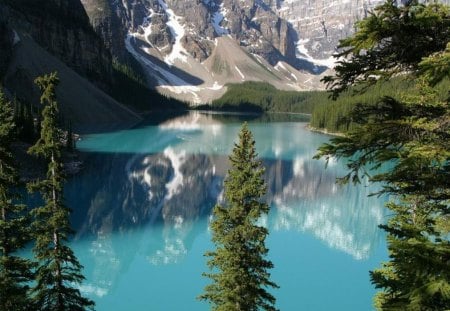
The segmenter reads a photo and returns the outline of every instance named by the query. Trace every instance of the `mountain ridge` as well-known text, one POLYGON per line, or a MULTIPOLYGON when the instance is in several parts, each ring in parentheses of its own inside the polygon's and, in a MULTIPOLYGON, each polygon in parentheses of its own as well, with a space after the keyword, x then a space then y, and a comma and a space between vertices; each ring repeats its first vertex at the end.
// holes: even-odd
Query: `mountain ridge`
POLYGON ((221 96, 224 90, 217 87, 243 81, 266 81, 282 89, 297 90, 324 89, 319 79, 326 74, 330 74, 334 63, 332 56, 335 51, 338 41, 352 33, 354 22, 365 16, 370 9, 384 1, 380 0, 361 0, 353 1, 343 0, 326 2, 320 1, 305 2, 293 0, 210 0, 197 1, 189 0, 182 1, 174 0, 81 0, 85 7, 98 33, 102 33, 98 14, 106 2, 109 9, 108 15, 115 14, 121 25, 110 23, 107 28, 118 35, 109 35, 105 40, 112 46, 124 46, 141 64, 145 69, 151 85, 163 93, 189 101, 194 104, 208 102, 221 96), (233 63, 226 64, 233 73, 218 79, 211 64, 220 47, 217 42, 227 37, 232 42, 234 55, 242 55, 241 50, 251 57, 247 60, 251 67, 265 66, 265 71, 274 73, 275 78, 267 80, 266 74, 256 75, 241 69, 235 70, 233 63), (183 79, 186 73, 201 79, 203 83, 193 84, 188 81, 181 86, 173 80, 183 79), (124 28, 128 30, 123 43, 119 42, 124 33, 124 28), (205 71, 211 73, 205 76, 205 71))

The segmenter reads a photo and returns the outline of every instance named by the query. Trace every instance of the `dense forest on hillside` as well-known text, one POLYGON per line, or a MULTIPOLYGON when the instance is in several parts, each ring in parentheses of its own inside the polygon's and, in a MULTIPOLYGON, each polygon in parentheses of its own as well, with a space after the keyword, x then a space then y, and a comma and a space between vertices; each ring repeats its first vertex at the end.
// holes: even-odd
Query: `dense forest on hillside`
MULTIPOLYGON (((329 132, 346 132, 355 128, 355 124, 349 115, 355 106, 360 103, 375 104, 381 97, 386 96, 396 98, 405 92, 417 92, 414 87, 415 82, 413 77, 405 76, 396 78, 386 81, 382 81, 363 90, 361 88, 351 87, 340 95, 337 99, 333 100, 328 91, 310 91, 300 92, 279 90, 269 84, 262 82, 247 82, 240 84, 230 84, 226 93, 220 98, 214 101, 209 105, 198 107, 202 109, 208 109, 222 111, 267 112, 290 112, 311 114, 310 126, 314 128, 325 130, 329 132)), ((445 98, 450 87, 450 80, 446 79, 434 87, 440 98, 445 98)))
POLYGON ((201 106, 200 109, 207 109, 225 111, 265 112, 281 112, 312 113, 314 104, 327 96, 324 92, 317 91, 309 92, 282 91, 267 83, 250 81, 239 84, 231 84, 227 85, 227 92, 220 98, 215 100, 209 105, 201 106))
POLYGON ((370 87, 363 92, 359 91, 355 88, 350 88, 344 92, 335 100, 331 98, 329 93, 324 92, 322 100, 316 102, 314 106, 310 123, 311 127, 318 129, 323 129, 332 132, 346 132, 355 128, 355 124, 348 115, 358 103, 364 103, 373 104, 382 96, 389 96, 394 97, 398 96, 400 90, 413 90, 414 82, 405 77, 396 79, 389 81, 381 81, 377 84, 370 87))
MULTIPOLYGON (((312 128, 323 129, 329 132, 339 132, 343 133, 356 128, 356 124, 350 115, 356 105, 363 103, 373 105, 377 103, 384 96, 400 99, 406 93, 413 94, 418 92, 414 87, 415 83, 414 77, 404 77, 402 78, 397 78, 387 81, 381 81, 362 92, 358 91, 358 88, 350 88, 344 92, 335 100, 331 99, 329 95, 324 93, 315 97, 320 99, 314 103, 310 124, 312 128)), ((450 88, 450 80, 445 79, 433 88, 441 99, 445 99, 450 88)))

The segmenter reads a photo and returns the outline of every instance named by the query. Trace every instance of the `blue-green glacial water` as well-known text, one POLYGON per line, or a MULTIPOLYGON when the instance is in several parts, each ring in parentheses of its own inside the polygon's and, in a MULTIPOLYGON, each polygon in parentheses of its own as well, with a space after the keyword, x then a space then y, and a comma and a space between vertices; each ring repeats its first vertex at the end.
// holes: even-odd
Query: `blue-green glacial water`
POLYGON ((334 179, 344 173, 343 164, 335 160, 325 169, 324 162, 311 159, 319 146, 330 137, 308 131, 304 120, 298 116, 275 115, 262 117, 193 113, 149 121, 141 126, 125 131, 87 135, 78 142, 78 148, 86 153, 85 168, 66 184, 67 204, 74 210, 73 225, 78 230, 72 245, 85 269, 86 280, 80 290, 96 301, 98 311, 159 310, 163 311, 192 310, 209 310, 209 304, 195 300, 209 281, 200 275, 206 270, 205 251, 213 248, 208 230, 211 208, 222 196, 222 182, 228 168, 227 159, 243 120, 247 120, 255 137, 258 153, 266 168, 267 201, 272 207, 269 216, 261 220, 270 230, 267 242, 273 264, 272 278, 281 288, 273 292, 277 299, 277 307, 281 310, 330 311, 359 311, 372 310, 372 297, 375 291, 369 280, 369 270, 374 269, 386 256, 383 232, 377 226, 386 220, 383 198, 366 196, 377 189, 367 185, 338 187, 334 179))

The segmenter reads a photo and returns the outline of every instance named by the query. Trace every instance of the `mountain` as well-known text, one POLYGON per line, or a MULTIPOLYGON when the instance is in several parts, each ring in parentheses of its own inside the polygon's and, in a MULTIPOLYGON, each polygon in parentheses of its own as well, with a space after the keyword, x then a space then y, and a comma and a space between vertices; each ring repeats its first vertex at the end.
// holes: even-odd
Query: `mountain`
POLYGON ((335 0, 331 1, 265 0, 81 0, 94 28, 112 49, 114 55, 121 58, 125 49, 135 57, 145 68, 152 85, 162 92, 196 103, 211 101, 224 93, 224 85, 248 80, 269 82, 280 89, 305 90, 323 88, 320 79, 324 74, 329 74, 334 62, 332 56, 339 41, 353 32, 354 22, 366 16, 370 10, 384 0, 335 0))
POLYGON ((141 120, 138 115, 118 102, 108 95, 108 89, 114 80, 111 54, 101 38, 93 29, 84 8, 79 0, 35 0, 31 2, 27 0, 1 0, 0 5, 0 41, 2 45, 2 51, 0 55, 0 72, 1 82, 10 96, 17 97, 22 103, 31 103, 37 105, 39 101, 39 91, 33 81, 37 76, 51 72, 57 71, 61 82, 57 89, 57 95, 62 113, 66 121, 72 121, 76 131, 96 131, 107 127, 111 128, 121 124, 131 124, 141 120))
POLYGON ((61 83, 60 99, 65 114, 74 112, 76 120, 84 120, 87 110, 92 115, 88 118, 115 122, 119 119, 136 120, 137 116, 130 111, 125 113, 120 103, 131 102, 140 109, 149 110, 154 108, 167 109, 167 99, 150 92, 146 87, 155 88, 161 93, 195 104, 210 102, 226 92, 226 84, 247 81, 264 81, 284 90, 307 90, 324 88, 320 80, 326 74, 332 73, 334 53, 339 40, 354 32, 354 22, 364 17, 383 0, 333 0, 329 1, 271 0, 9 0, 0 0, 0 41, 2 48, 0 55, 0 78, 10 93, 28 102, 38 103, 38 92, 31 82, 36 76, 59 68, 65 72, 63 80, 70 76, 78 79, 61 83), (62 94, 78 94, 71 100, 63 98, 62 94), (88 102, 87 106, 79 103, 88 102))

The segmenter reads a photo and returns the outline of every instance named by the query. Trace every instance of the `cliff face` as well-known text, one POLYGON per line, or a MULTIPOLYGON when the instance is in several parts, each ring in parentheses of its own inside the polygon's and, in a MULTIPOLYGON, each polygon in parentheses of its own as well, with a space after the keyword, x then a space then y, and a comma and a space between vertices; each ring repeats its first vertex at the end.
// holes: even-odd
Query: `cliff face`
MULTIPOLYGON (((161 92, 194 103, 205 103, 222 95, 226 84, 251 80, 268 82, 281 89, 304 90, 324 88, 319 79, 325 74, 329 74, 334 65, 333 54, 339 41, 354 32, 354 22, 364 17, 374 8, 385 0, 333 0, 327 1, 311 0, 307 1, 299 0, 35 0, 31 5, 29 0, 4 0, 0 8, 0 14, 15 28, 30 34, 38 43, 67 64, 92 80, 102 81, 111 77, 111 54, 120 60, 124 60, 131 55, 140 62, 155 87, 161 92)), ((450 0, 443 1, 448 4, 450 0)))
POLYGON ((126 51, 124 43, 124 39, 127 33, 132 29, 136 29, 142 23, 146 13, 146 9, 144 5, 144 1, 136 0, 119 0, 115 1, 107 0, 80 0, 89 18, 91 23, 97 34, 101 36, 106 46, 115 57, 123 58, 126 51))
POLYGON ((314 59, 326 59, 330 57, 338 44, 339 40, 349 36, 354 32, 354 22, 367 16, 369 10, 384 2, 384 0, 356 0, 348 1, 344 0, 312 1, 278 0, 274 9, 278 12, 279 16, 291 24, 295 30, 299 39, 297 43, 297 51, 300 56, 305 56, 314 59))
POLYGON ((112 128, 121 124, 130 124, 138 121, 139 117, 106 94, 102 90, 108 90, 113 82, 113 72, 111 55, 101 38, 93 29, 84 8, 79 0, 2 0, 0 4, 0 83, 6 88, 7 94, 14 95, 21 101, 38 105, 40 92, 33 82, 37 76, 57 71, 60 81, 57 90, 57 95, 60 106, 60 110, 65 119, 73 122, 74 129, 78 131, 100 130, 107 127, 112 128))
POLYGON ((213 39, 227 34, 234 38, 239 45, 249 52, 261 56, 274 66, 281 59, 300 69, 310 69, 304 62, 298 62, 298 58, 309 61, 328 59, 332 55, 339 40, 353 33, 354 22, 366 16, 369 10, 384 1, 382 0, 357 0, 353 1, 343 0, 322 1, 314 0, 309 1, 289 0, 147 0, 81 0, 94 27, 112 49, 114 55, 122 55, 124 48, 123 40, 128 33, 139 33, 146 36, 151 44, 164 54, 169 54, 177 42, 176 37, 181 35, 179 42, 188 53, 200 62, 208 58, 214 50, 213 39))
POLYGON ((110 81, 112 72, 111 61, 111 56, 101 39, 90 26, 89 19, 79 0, 36 0, 32 2, 25 0, 4 0, 5 4, 0 4, 0 19, 12 29, 18 32, 25 33, 30 36, 45 49, 81 74, 100 83, 110 81))
POLYGON ((281 89, 302 90, 323 88, 319 80, 334 64, 333 54, 339 41, 353 32, 354 22, 364 17, 367 12, 384 0, 338 0, 326 1, 312 0, 308 1, 292 0, 81 0, 95 30, 103 39, 114 55, 121 59, 128 51, 140 62, 154 81, 154 86, 161 92, 195 103, 209 101, 223 94, 223 85, 249 80, 266 81, 281 89))

